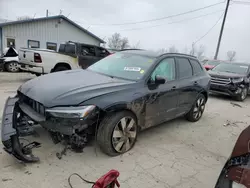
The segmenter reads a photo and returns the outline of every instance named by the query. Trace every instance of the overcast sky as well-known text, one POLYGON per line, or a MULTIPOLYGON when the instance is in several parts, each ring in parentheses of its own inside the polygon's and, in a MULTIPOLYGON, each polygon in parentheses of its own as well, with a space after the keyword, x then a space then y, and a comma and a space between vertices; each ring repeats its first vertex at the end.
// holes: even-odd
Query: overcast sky
MULTIPOLYGON (((107 24, 111 24, 134 22, 163 17, 188 11, 223 1, 224 0, 130 0, 123 1, 111 0, 93 0, 89 1, 83 0, 44 0, 40 1, 28 0, 0 0, 0 19, 16 20, 19 16, 45 17, 47 8, 49 11, 49 15, 58 15, 62 9, 61 13, 98 36, 107 40, 113 33, 118 32, 124 37, 128 37, 130 44, 133 45, 139 42, 141 48, 151 49, 155 50, 163 48, 168 48, 173 45, 177 47, 179 51, 183 52, 187 49, 190 49, 192 44, 201 37, 216 23, 223 13, 222 10, 225 9, 226 2, 213 7, 196 12, 168 19, 139 24, 118 26, 111 26, 107 24), (193 20, 170 24, 169 23, 187 19, 193 20), (191 19, 204 14, 211 14, 197 19, 191 19), (104 24, 98 26, 92 24, 104 24)), ((237 52, 236 56, 237 60, 244 61, 250 61, 250 0, 243 1, 249 1, 249 5, 245 4, 238 4, 234 3, 230 6, 226 23, 220 51, 218 58, 225 59, 227 50, 234 50, 237 52)), ((195 44, 197 48, 201 45, 205 45, 205 55, 210 58, 214 56, 222 19, 221 19, 215 27, 202 39, 195 44)))

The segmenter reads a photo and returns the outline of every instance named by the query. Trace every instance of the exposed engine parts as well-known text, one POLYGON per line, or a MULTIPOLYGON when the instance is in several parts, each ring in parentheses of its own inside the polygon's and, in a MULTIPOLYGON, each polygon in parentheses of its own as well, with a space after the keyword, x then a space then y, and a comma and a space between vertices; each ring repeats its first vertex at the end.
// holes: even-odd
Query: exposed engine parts
POLYGON ((64 145, 64 147, 62 151, 57 153, 56 156, 59 158, 57 159, 61 159, 63 155, 67 155, 66 154, 67 149, 70 149, 78 153, 82 152, 88 140, 88 133, 84 131, 79 134, 76 134, 76 133, 70 136, 66 135, 63 135, 59 133, 55 132, 50 132, 51 137, 54 143, 56 144, 60 142, 64 145))

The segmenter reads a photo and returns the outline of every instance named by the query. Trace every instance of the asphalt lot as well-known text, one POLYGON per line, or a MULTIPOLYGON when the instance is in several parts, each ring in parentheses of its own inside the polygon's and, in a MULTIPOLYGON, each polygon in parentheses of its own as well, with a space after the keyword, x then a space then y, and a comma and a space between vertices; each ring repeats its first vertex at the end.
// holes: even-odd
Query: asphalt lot
MULTIPOLYGON (((250 97, 243 103, 238 103, 241 107, 231 104, 232 100, 228 97, 214 96, 210 96, 205 111, 201 120, 195 123, 191 123, 182 118, 161 125, 147 130, 141 133, 135 146, 131 151, 121 156, 111 158, 100 152, 93 141, 85 148, 83 153, 76 153, 69 151, 60 161, 56 156, 56 152, 61 151, 62 147, 60 144, 54 145, 46 132, 40 127, 38 127, 39 137, 34 137, 28 138, 42 142, 42 147, 34 150, 35 154, 40 157, 41 162, 33 164, 26 164, 19 163, 12 157, 2 150, 2 145, 0 142, 0 188, 46 188, 50 187, 57 188, 68 187, 67 177, 72 173, 77 172, 87 179, 91 180, 95 180, 111 169, 117 169, 120 173, 119 180, 121 184, 121 188, 149 188, 153 187, 158 188, 166 187, 181 188, 213 188, 219 173, 227 158, 230 154, 233 146, 240 132, 247 126, 250 121, 250 97)), ((3 107, 6 97, 15 95, 16 90, 20 85, 34 76, 25 73, 13 74, 0 72, 0 114, 2 114, 3 107)), ((75 188, 92 187, 73 176, 72 180, 75 188)))

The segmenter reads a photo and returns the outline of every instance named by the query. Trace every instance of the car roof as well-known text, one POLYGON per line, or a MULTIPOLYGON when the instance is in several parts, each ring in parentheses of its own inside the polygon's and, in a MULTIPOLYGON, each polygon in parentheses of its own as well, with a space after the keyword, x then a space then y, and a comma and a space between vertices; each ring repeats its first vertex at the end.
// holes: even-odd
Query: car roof
POLYGON ((156 58, 166 55, 166 56, 169 55, 184 56, 193 58, 197 58, 196 57, 191 55, 179 53, 166 53, 160 54, 156 52, 148 50, 136 49, 126 49, 128 50, 123 50, 118 53, 126 53, 140 55, 148 57, 156 58))
POLYGON ((244 62, 223 62, 229 64, 233 64, 241 66, 250 66, 250 63, 244 62))

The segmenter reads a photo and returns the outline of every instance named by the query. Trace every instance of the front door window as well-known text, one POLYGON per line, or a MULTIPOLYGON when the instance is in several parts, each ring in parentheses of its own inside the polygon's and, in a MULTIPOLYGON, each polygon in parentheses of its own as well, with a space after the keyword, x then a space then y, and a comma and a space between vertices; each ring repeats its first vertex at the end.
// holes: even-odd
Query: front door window
POLYGON ((155 76, 158 75, 163 77, 167 80, 165 81, 170 81, 175 80, 176 75, 175 74, 175 63, 174 58, 167 58, 163 60, 162 60, 158 66, 156 67, 151 76, 151 80, 153 81, 155 80, 155 76))

